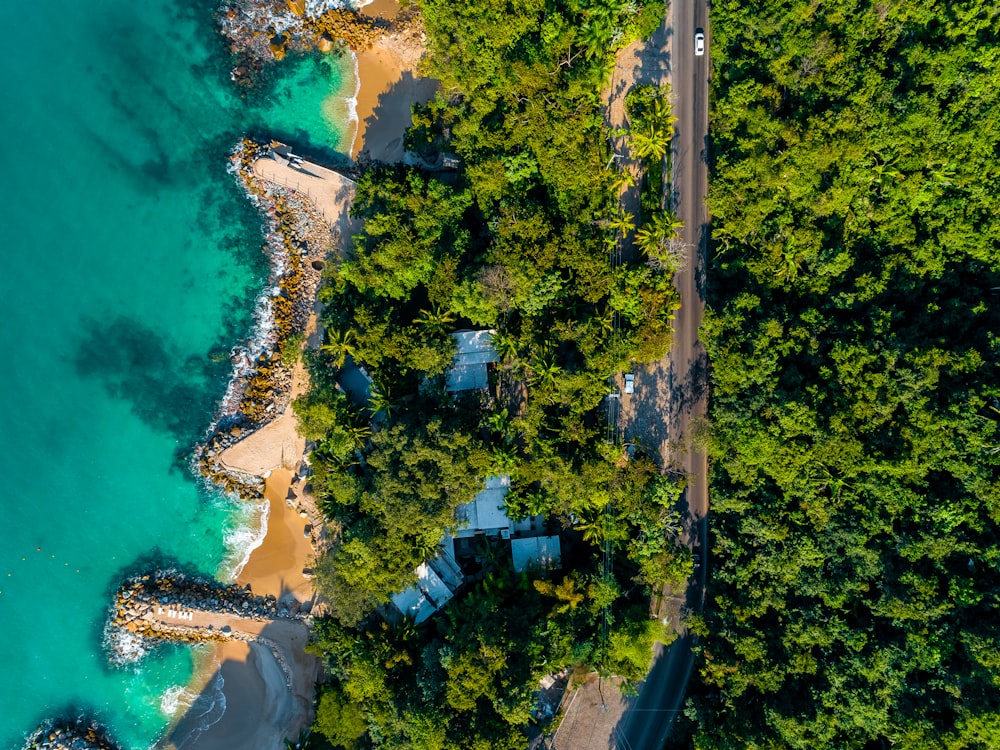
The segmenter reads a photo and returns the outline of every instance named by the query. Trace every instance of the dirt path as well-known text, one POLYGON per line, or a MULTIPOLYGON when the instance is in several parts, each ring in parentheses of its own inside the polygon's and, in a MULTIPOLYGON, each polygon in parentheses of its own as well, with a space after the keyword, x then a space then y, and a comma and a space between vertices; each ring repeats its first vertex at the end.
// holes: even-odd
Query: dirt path
MULTIPOLYGON (((620 427, 624 441, 638 444, 653 456, 659 456, 661 469, 670 466, 668 416, 671 407, 669 382, 670 356, 642 367, 636 372, 634 394, 625 394, 621 378, 617 384, 622 396, 620 427)), ((636 86, 646 84, 662 87, 671 85, 670 28, 665 21, 648 40, 631 44, 618 54, 608 93, 607 123, 614 132, 626 128, 625 96, 636 86)), ((619 166, 631 174, 633 184, 624 186, 620 195, 622 210, 632 215, 636 224, 641 223, 640 194, 642 173, 640 161, 633 158, 622 134, 613 139, 613 146, 619 166)), ((634 257, 633 232, 622 240, 622 255, 625 260, 634 257)))

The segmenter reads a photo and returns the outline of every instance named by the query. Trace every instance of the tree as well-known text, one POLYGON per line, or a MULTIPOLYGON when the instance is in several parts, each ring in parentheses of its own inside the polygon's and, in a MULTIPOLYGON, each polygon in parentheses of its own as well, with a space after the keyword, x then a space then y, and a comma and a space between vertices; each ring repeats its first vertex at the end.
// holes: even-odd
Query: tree
MULTIPOLYGON (((868 16, 853 2, 832 11, 797 2, 713 7, 713 173, 710 190, 716 252, 706 274, 711 280, 703 338, 711 361, 710 456, 713 508, 712 592, 689 742, 704 747, 873 747, 988 746, 1000 704, 1000 691, 969 627, 994 616, 990 595, 997 578, 982 564, 997 555, 996 487, 1000 465, 987 446, 996 426, 982 421, 997 394, 993 331, 998 319, 975 300, 1000 270, 1000 256, 981 239, 996 234, 986 220, 997 200, 977 187, 996 173, 987 154, 1000 140, 993 130, 968 139, 966 116, 989 121, 1000 111, 1000 89, 977 67, 982 51, 968 49, 962 31, 972 18, 911 3, 868 16)), ((996 30, 1000 21, 993 11, 973 23, 996 30)))
POLYGON ((673 133, 671 129, 659 127, 652 123, 648 123, 629 131, 629 139, 635 155, 640 158, 650 160, 660 160, 668 153, 673 133))
POLYGON ((405 299, 416 286, 429 283, 439 260, 449 254, 460 255, 464 250, 469 234, 461 225, 465 212, 471 203, 471 196, 465 191, 458 192, 413 170, 397 168, 369 171, 360 179, 352 211, 366 215, 363 233, 355 237, 354 257, 342 264, 340 275, 363 293, 395 299, 405 299))
POLYGON ((347 358, 355 355, 355 335, 352 329, 341 330, 327 330, 327 344, 321 345, 320 351, 331 356, 330 365, 335 369, 343 369, 347 358))
POLYGON ((445 333, 455 323, 455 317, 450 311, 443 311, 439 308, 435 306, 430 310, 421 310, 414 322, 414 324, 439 333, 445 333))
POLYGON ((367 731, 367 724, 359 708, 347 699, 336 685, 327 685, 321 690, 317 710, 315 728, 333 744, 348 748, 361 747, 360 740, 367 731))
POLYGON ((643 251, 658 270, 665 270, 673 273, 682 268, 685 260, 684 245, 680 241, 679 232, 683 227, 683 222, 672 216, 669 212, 662 211, 654 213, 643 226, 635 232, 635 244, 643 251))

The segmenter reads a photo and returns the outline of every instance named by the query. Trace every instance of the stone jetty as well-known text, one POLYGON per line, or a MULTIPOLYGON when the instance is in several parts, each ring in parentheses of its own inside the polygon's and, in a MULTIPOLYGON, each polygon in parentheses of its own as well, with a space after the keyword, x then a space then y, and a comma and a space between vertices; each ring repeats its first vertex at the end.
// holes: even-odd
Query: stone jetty
MULTIPOLYGON (((221 584, 212 580, 190 577, 176 571, 157 571, 127 579, 116 592, 107 627, 108 631, 125 630, 144 639, 192 643, 225 640, 257 640, 268 626, 279 621, 297 622, 304 628, 309 620, 310 604, 282 604, 273 596, 255 596, 248 587, 221 584)), ((105 640, 113 651, 119 641, 111 636, 105 640)), ((123 654, 111 653, 112 661, 123 661, 123 654)))
POLYGON ((276 142, 267 146, 245 139, 232 152, 230 167, 267 223, 265 250, 270 267, 267 289, 258 302, 253 333, 247 346, 232 350, 233 374, 214 426, 202 444, 195 450, 194 461, 200 473, 217 485, 246 499, 260 499, 265 485, 260 477, 235 471, 219 463, 220 454, 281 415, 291 398, 292 364, 288 359, 290 341, 296 350, 313 310, 323 271, 333 251, 354 228, 349 222, 341 226, 330 223, 305 192, 296 191, 294 181, 268 169, 282 169, 281 162, 295 161, 304 172, 293 171, 298 179, 318 181, 323 191, 313 185, 313 191, 326 196, 331 201, 353 195, 353 180, 293 156, 286 146, 276 142), (323 178, 309 177, 306 173, 321 173, 323 178))
POLYGON ((23 750, 121 750, 120 746, 113 742, 96 722, 80 720, 62 722, 51 722, 38 729, 27 741, 23 750))

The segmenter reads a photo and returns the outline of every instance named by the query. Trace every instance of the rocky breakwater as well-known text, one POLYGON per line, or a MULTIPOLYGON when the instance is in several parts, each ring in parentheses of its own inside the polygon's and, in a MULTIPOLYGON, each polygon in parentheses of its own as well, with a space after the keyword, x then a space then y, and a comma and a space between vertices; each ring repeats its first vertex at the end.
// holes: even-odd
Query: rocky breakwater
POLYGON ((262 496, 264 483, 260 477, 236 473, 221 465, 217 459, 228 448, 280 415, 290 402, 292 381, 292 368, 300 355, 305 331, 328 258, 340 238, 309 201, 292 190, 260 179, 253 172, 253 163, 268 151, 268 147, 248 139, 241 142, 232 153, 230 166, 250 199, 266 220, 264 253, 268 256, 270 268, 268 284, 256 307, 253 332, 246 346, 238 347, 232 352, 233 373, 217 419, 205 441, 195 451, 195 461, 200 472, 216 484, 245 498, 256 499, 262 496))
POLYGON ((50 722, 41 727, 28 738, 23 750, 121 750, 120 746, 112 741, 101 727, 94 722, 83 720, 50 722))
POLYGON ((266 623, 281 619, 303 621, 309 619, 310 604, 282 604, 273 596, 255 596, 248 587, 221 584, 213 580, 190 577, 176 571, 158 571, 127 579, 116 592, 105 631, 105 639, 111 662, 120 663, 136 660, 149 648, 135 648, 134 637, 142 639, 147 647, 163 641, 191 643, 226 640, 255 640, 257 636, 247 624, 254 622, 266 623), (115 636, 125 631, 130 636, 123 639, 115 636))

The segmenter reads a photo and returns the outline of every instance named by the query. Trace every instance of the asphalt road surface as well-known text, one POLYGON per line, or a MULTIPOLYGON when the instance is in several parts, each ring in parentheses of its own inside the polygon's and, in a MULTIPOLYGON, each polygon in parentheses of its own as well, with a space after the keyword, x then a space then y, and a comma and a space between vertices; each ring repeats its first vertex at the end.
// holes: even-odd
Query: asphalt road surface
MULTIPOLYGON (((670 39, 674 112, 678 120, 672 148, 672 204, 683 225, 682 235, 689 251, 688 266, 674 277, 683 304, 675 319, 675 334, 671 352, 671 404, 668 427, 674 449, 673 463, 683 469, 689 480, 687 492, 689 540, 702 561, 688 590, 686 607, 699 612, 703 606, 708 563, 707 526, 708 505, 707 456, 690 444, 691 425, 707 413, 707 356, 698 336, 705 306, 705 270, 709 229, 706 202, 708 171, 708 88, 710 44, 707 0, 672 0, 671 7, 670 39), (706 34, 705 55, 694 54, 694 35, 699 28, 706 34)), ((652 669, 615 733, 616 747, 620 750, 659 750, 664 746, 675 715, 681 708, 694 663, 691 636, 683 636, 666 649, 658 649, 652 669)))

